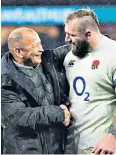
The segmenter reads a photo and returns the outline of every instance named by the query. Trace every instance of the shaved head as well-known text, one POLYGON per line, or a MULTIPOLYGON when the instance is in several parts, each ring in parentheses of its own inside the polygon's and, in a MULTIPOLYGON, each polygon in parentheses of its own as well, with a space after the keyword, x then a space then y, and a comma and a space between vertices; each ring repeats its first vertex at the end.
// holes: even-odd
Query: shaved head
POLYGON ((39 37, 37 33, 33 30, 29 28, 20 28, 16 29, 10 33, 10 34, 8 38, 8 44, 9 50, 13 50, 13 48, 17 47, 20 48, 24 48, 22 47, 27 46, 31 43, 31 39, 34 37, 38 36, 39 37))
POLYGON ((78 25, 78 31, 81 32, 85 32, 86 29, 91 29, 97 31, 98 31, 100 26, 98 20, 97 16, 96 15, 93 10, 87 9, 81 9, 79 10, 74 12, 68 15, 68 17, 67 17, 65 22, 67 23, 75 21, 73 22, 78 23, 75 25, 78 25))

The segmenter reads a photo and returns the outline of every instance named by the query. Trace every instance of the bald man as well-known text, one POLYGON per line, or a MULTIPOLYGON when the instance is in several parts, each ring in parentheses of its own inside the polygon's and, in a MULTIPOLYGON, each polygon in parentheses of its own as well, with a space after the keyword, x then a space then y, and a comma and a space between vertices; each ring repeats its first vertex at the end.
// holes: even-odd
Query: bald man
POLYGON ((2 122, 5 127, 4 132, 4 153, 7 154, 62 154, 64 151, 66 140, 66 126, 69 125, 70 119, 70 114, 65 104, 68 104, 67 100, 66 95, 68 91, 66 78, 63 70, 63 66, 59 65, 59 60, 63 64, 64 55, 62 53, 66 54, 70 49, 66 46, 50 51, 44 51, 39 37, 36 32, 31 29, 27 28, 18 28, 12 32, 9 36, 8 41, 9 52, 4 55, 2 59, 2 80, 2 88, 1 92, 2 98, 2 122), (43 58, 41 57, 43 52, 43 58))

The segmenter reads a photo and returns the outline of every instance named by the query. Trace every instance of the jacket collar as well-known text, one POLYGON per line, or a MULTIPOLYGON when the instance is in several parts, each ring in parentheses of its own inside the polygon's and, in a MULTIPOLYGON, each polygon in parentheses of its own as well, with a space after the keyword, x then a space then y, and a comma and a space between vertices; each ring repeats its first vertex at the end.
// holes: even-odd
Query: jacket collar
POLYGON ((34 92, 35 89, 33 84, 31 80, 30 82, 27 77, 22 74, 22 72, 19 72, 13 62, 11 54, 9 52, 5 54, 2 59, 3 60, 2 63, 3 64, 2 68, 4 68, 5 66, 4 73, 5 75, 5 71, 11 78, 12 79, 19 85, 24 89, 34 98, 37 103, 38 101, 38 94, 35 90, 34 92))

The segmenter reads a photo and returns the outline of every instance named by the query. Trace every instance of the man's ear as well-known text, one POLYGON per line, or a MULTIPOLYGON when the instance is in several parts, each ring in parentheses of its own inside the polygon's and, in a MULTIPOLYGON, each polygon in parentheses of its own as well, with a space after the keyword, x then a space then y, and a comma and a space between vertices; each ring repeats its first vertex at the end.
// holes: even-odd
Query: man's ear
POLYGON ((14 49, 15 54, 19 57, 22 58, 23 57, 20 52, 20 49, 16 47, 14 49))
POLYGON ((85 37, 88 41, 89 40, 91 36, 91 32, 88 28, 85 33, 85 37))

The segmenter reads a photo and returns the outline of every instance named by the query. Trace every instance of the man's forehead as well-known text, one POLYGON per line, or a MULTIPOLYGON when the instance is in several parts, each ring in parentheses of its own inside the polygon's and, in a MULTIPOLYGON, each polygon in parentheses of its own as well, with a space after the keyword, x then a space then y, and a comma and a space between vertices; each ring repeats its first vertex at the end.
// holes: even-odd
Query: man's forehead
POLYGON ((41 43, 41 41, 38 35, 36 34, 26 34, 28 35, 24 36, 22 42, 26 44, 30 44, 31 43, 32 44, 38 42, 36 43, 41 43))
POLYGON ((70 32, 68 31, 73 32, 77 32, 77 23, 73 22, 67 22, 69 23, 65 23, 65 32, 70 32))

